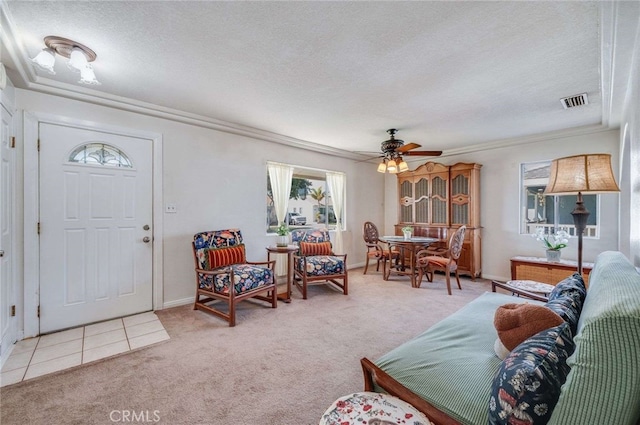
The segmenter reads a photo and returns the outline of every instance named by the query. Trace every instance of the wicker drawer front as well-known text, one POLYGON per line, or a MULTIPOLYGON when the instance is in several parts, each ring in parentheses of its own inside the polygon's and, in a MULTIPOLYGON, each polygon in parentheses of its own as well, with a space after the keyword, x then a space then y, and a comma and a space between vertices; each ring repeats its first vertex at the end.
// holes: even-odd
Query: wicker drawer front
MULTIPOLYGON (((576 269, 565 265, 546 262, 529 262, 512 259, 512 280, 530 280, 555 285, 565 278, 573 274, 576 269)), ((591 267, 583 267, 583 278, 587 287, 591 267)))

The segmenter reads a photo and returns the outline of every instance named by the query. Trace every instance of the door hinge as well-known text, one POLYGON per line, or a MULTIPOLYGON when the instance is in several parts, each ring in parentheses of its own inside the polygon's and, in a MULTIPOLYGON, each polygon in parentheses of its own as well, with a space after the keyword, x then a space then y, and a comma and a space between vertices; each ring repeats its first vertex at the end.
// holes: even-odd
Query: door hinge
POLYGON ((10 146, 11 148, 15 148, 16 144, 16 140, 15 136, 12 136, 10 139, 10 146))
POLYGON ((39 221, 37 224, 37 234, 39 235, 41 230, 41 226, 39 221))
POLYGON ((16 307, 17 306, 13 305, 11 307, 11 317, 14 317, 16 314, 16 307))
POLYGON ((40 149, 40 139, 38 139, 37 142, 37 150, 39 153, 40 149))
POLYGON ((40 315, 40 307, 38 304, 37 309, 37 316, 39 319, 40 315))

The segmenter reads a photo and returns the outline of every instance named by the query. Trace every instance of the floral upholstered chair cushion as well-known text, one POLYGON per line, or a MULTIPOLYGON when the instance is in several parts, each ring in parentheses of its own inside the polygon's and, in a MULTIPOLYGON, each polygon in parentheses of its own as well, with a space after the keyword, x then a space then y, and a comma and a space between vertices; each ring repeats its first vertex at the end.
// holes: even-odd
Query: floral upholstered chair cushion
POLYGON ((502 363, 493 382, 489 404, 489 424, 509 425, 514 424, 524 425, 545 424, 549 421, 553 410, 559 399, 561 387, 564 383, 570 370, 566 360, 573 353, 575 346, 568 322, 540 332, 518 345, 502 363))
POLYGON ((245 247, 243 243, 242 235, 239 229, 228 229, 224 230, 198 233, 194 237, 194 247, 200 269, 208 271, 219 271, 224 273, 214 274, 198 274, 200 289, 214 290, 219 293, 228 294, 231 286, 231 276, 233 275, 235 293, 239 294, 269 284, 273 283, 273 273, 268 267, 248 264, 246 260, 245 247))

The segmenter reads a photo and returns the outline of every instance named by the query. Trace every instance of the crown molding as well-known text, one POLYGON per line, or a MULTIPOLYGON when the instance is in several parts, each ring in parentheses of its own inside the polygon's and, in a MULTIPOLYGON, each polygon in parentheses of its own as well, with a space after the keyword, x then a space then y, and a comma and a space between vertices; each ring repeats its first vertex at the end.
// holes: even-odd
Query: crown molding
POLYGON ((445 150, 441 156, 436 158, 442 158, 482 151, 492 150, 506 148, 523 145, 528 145, 540 142, 563 139, 565 138, 598 133, 613 130, 606 125, 591 125, 562 130, 537 134, 529 136, 514 138, 504 139, 471 145, 460 148, 445 150))
POLYGON ((237 135, 280 144, 348 159, 362 159, 364 155, 295 138, 240 124, 225 121, 201 115, 178 110, 132 99, 108 94, 85 88, 58 82, 42 77, 37 77, 36 82, 29 82, 26 87, 30 90, 116 109, 168 120, 237 135))

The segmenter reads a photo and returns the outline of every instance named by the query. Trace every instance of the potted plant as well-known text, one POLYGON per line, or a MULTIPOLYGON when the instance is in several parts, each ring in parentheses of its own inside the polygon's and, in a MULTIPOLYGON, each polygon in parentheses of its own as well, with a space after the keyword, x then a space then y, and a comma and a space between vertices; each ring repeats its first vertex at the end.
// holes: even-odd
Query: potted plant
POLYGON ((286 223, 282 222, 276 229, 277 236, 277 240, 276 245, 281 247, 285 247, 288 246, 289 238, 289 233, 290 231, 286 223))
POLYGON ((407 240, 411 239, 413 228, 410 226, 405 226, 400 230, 402 230, 404 237, 405 240, 407 240))
POLYGON ((569 233, 563 230, 560 230, 555 233, 550 235, 545 235, 545 227, 538 227, 532 237, 536 237, 536 240, 541 241, 546 249, 546 257, 549 262, 560 262, 561 249, 567 246, 568 243, 569 233))

